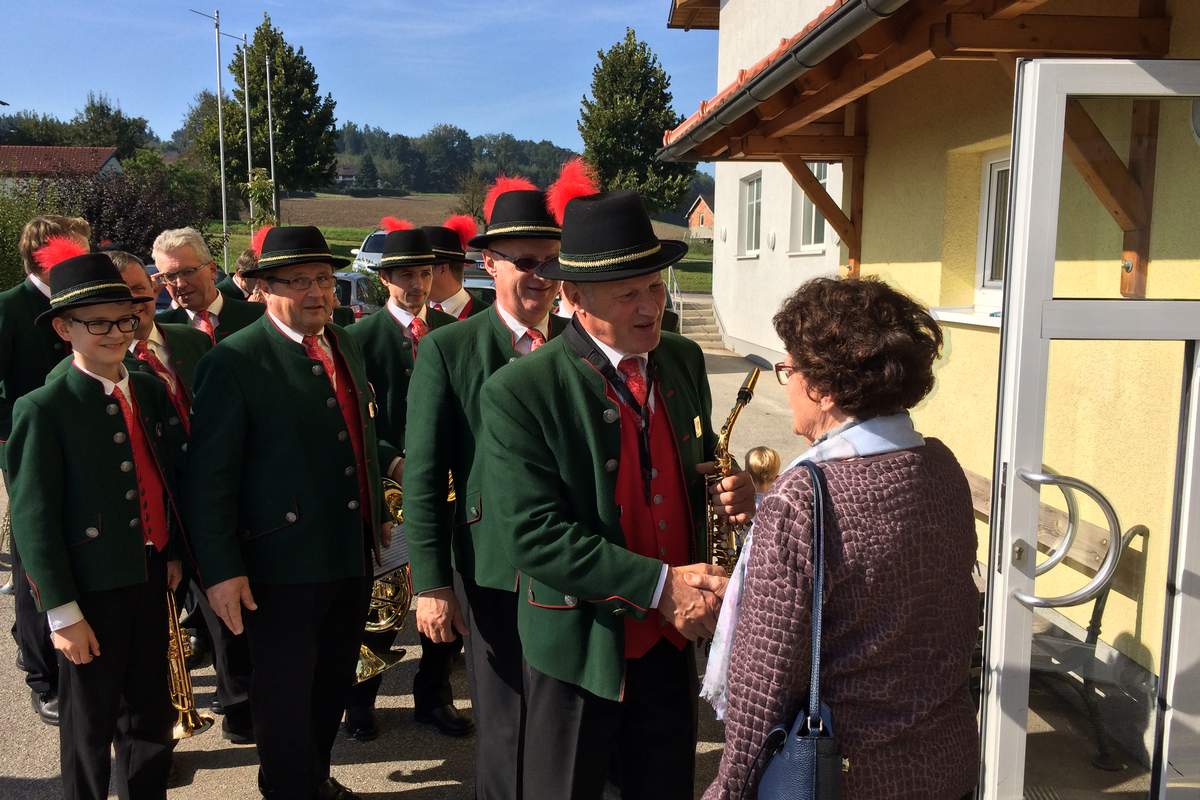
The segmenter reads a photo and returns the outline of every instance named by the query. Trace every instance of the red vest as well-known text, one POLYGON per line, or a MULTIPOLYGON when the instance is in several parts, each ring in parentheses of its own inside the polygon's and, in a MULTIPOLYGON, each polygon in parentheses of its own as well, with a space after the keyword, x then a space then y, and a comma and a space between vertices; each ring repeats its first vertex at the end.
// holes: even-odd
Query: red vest
MULTIPOLYGON (((605 387, 609 399, 618 403, 620 414, 621 455, 617 474, 615 496, 627 549, 644 556, 659 559, 671 566, 683 566, 690 562, 691 518, 685 485, 681 473, 681 464, 662 396, 655 388, 655 408, 650 421, 650 447, 652 474, 649 503, 645 495, 639 459, 639 419, 633 411, 619 400, 610 387, 605 387)), ((686 645, 686 639, 657 613, 649 613, 643 620, 625 619, 625 658, 638 658, 644 655, 664 636, 680 650, 686 645)))

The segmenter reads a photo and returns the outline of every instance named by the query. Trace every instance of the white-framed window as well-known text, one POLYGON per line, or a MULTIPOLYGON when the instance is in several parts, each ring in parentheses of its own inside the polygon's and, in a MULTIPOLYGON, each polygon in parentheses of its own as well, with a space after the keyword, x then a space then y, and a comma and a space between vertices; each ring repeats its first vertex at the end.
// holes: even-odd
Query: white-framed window
MULTIPOLYGON (((792 190, 791 222, 789 237, 789 252, 798 253, 824 252, 826 240, 826 221, 799 185, 793 181, 792 190)), ((824 162, 808 162, 808 166, 824 188, 828 191, 829 165, 824 162)))
POLYGON ((976 306, 999 308, 1002 304, 1002 289, 1007 248, 1010 175, 1010 152, 1006 149, 989 152, 982 157, 980 216, 977 251, 976 294, 976 306))
POLYGON ((745 256, 757 256, 760 248, 762 192, 762 173, 759 172, 741 179, 739 187, 739 217, 738 254, 745 256))

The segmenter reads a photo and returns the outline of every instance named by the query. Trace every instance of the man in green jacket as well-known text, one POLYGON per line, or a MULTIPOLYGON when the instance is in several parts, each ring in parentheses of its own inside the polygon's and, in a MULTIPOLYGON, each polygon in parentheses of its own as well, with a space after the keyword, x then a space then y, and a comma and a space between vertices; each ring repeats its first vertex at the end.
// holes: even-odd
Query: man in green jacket
POLYGON ((520 752, 524 713, 520 653, 516 630, 515 574, 504 564, 496 541, 473 539, 468 525, 480 515, 477 471, 472 466, 480 423, 479 391, 487 377, 543 345, 562 330, 563 321, 548 314, 559 284, 539 277, 533 269, 557 254, 559 227, 546 209, 545 193, 522 179, 501 179, 490 189, 485 206, 487 233, 471 239, 471 246, 484 249, 486 266, 496 280, 497 300, 486 312, 432 332, 422 340, 410 386, 406 432, 405 512, 418 629, 435 642, 448 642, 465 633, 474 720, 480 735, 476 737, 475 796, 481 800, 520 799, 520 752), (457 502, 447 500, 447 474, 452 476, 457 502))
MULTIPOLYGON (((403 484, 405 427, 410 380, 422 340, 429 332, 456 322, 455 318, 427 306, 435 256, 424 229, 400 229, 388 232, 377 269, 390 298, 382 309, 348 331, 364 352, 368 378, 374 388, 378 413, 376 419, 381 463, 392 479, 403 484)), ((433 725, 445 735, 462 736, 471 733, 471 722, 454 708, 450 676, 452 660, 463 644, 458 637, 449 642, 435 642, 420 633, 422 656, 413 684, 414 712, 417 721, 433 725)), ((345 725, 348 735, 361 742, 377 737, 377 727, 373 708, 383 675, 378 675, 354 686, 347 704, 345 725)), ((364 643, 373 650, 390 647, 396 631, 365 635, 364 643)), ((391 218, 386 217, 381 226, 387 231, 391 218)))
POLYGON ((539 270, 548 279, 561 280, 576 314, 564 334, 531 357, 495 374, 482 389, 481 412, 484 423, 476 463, 488 465, 482 476, 483 510, 476 535, 497 538, 519 578, 519 628, 524 658, 527 713, 524 776, 526 796, 601 800, 607 778, 617 785, 624 797, 687 798, 693 797, 697 683, 693 641, 711 636, 725 583, 723 572, 707 563, 705 502, 711 491, 718 512, 745 521, 753 512, 753 487, 745 472, 723 478, 708 491, 704 475, 714 471, 710 397, 702 352, 693 342, 660 330, 666 290, 660 271, 687 253, 683 242, 657 240, 640 198, 631 191, 576 198, 565 207, 561 256, 539 270))
POLYGON ((466 256, 466 248, 470 239, 477 235, 477 226, 473 217, 466 215, 455 215, 448 218, 439 226, 427 226, 423 228, 430 240, 438 260, 434 267, 429 303, 435 310, 442 311, 460 320, 482 313, 492 302, 481 293, 464 288, 464 274, 466 265, 474 262, 466 256))
POLYGON ((156 239, 152 247, 152 255, 157 269, 156 280, 166 287, 176 307, 158 313, 157 318, 159 322, 185 324, 203 331, 214 344, 254 322, 263 315, 264 305, 225 297, 216 286, 217 267, 201 234, 191 227, 164 231, 156 239))
MULTIPOLYGON (((42 386, 54 366, 71 352, 70 347, 47 326, 35 325, 35 319, 49 308, 50 291, 48 273, 36 263, 33 253, 55 236, 68 236, 85 248, 91 233, 89 224, 83 218, 44 215, 33 218, 23 227, 18 246, 26 277, 22 282, 0 294, 0 464, 11 429, 14 404, 20 397, 42 386)), ((58 725, 58 666, 45 616, 37 610, 18 551, 14 546, 10 589, 15 597, 15 618, 11 631, 17 646, 17 662, 30 689, 33 709, 47 724, 58 725)))
POLYGON ((260 764, 260 787, 268 798, 342 800, 356 797, 330 776, 330 754, 355 671, 373 574, 372 559, 390 539, 390 525, 382 525, 383 508, 373 402, 361 350, 345 330, 328 323, 333 301, 333 266, 343 261, 333 256, 318 228, 275 227, 266 235, 253 276, 265 283, 267 315, 225 340, 201 360, 196 376, 191 445, 183 481, 182 509, 200 575, 212 607, 236 636, 246 631, 254 667, 250 695, 260 764))

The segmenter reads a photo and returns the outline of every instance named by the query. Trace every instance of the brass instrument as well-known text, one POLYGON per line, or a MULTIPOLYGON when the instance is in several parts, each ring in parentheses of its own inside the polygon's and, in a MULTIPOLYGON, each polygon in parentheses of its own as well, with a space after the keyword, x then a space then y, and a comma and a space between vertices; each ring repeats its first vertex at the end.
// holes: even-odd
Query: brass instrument
MULTIPOLYGON (((409 575, 409 567, 406 563, 400 568, 376 578, 372 584, 370 602, 365 627, 366 633, 382 633, 392 630, 398 631, 403 625, 411 604, 412 596, 409 575)), ((390 649, 381 653, 375 652, 365 644, 360 644, 360 652, 356 672, 356 683, 362 683, 397 665, 403 659, 404 651, 390 649)), ((383 478, 384 503, 394 525, 398 527, 404 524, 403 499, 403 489, 399 483, 389 478, 383 478)), ((402 531, 394 529, 393 536, 403 535, 402 531)))
MULTIPOLYGON (((712 494, 706 494, 706 561, 730 571, 736 562, 745 532, 745 526, 733 524, 719 515, 713 505, 712 494)), ((742 410, 751 400, 760 372, 759 367, 752 367, 738 392, 736 400, 719 433, 714 453, 717 470, 706 478, 708 487, 740 470, 736 460, 729 452, 729 444, 733 428, 742 410)))
POLYGON ((192 685, 186 661, 191 653, 190 642, 185 638, 179 625, 177 609, 173 592, 169 588, 166 593, 168 621, 168 646, 167 655, 169 670, 170 703, 178 713, 178 718, 173 728, 173 740, 180 740, 208 730, 215 723, 212 717, 201 715, 196 709, 192 685))

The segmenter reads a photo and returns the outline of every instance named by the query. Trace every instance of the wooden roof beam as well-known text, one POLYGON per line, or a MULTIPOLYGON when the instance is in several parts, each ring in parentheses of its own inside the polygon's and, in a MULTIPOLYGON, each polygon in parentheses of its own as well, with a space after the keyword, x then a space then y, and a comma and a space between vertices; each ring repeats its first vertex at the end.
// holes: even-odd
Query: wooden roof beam
POLYGON ((1164 18, 1143 19, 1044 15, 1032 15, 1010 20, 1006 19, 986 18, 981 14, 956 13, 948 16, 944 32, 936 35, 938 56, 973 53, 1026 53, 1095 56, 1165 56, 1169 48, 1170 19, 1164 18))
POLYGON ((833 199, 802 158, 785 154, 780 160, 788 170, 817 209, 844 242, 852 249, 856 248, 859 241, 858 235, 849 219, 833 199))
POLYGON ((1049 2, 1051 0, 993 0, 993 9, 989 16, 993 19, 1012 19, 1023 14, 1033 11, 1049 2))
POLYGON ((1064 152, 1103 205, 1123 231, 1129 232, 1145 227, 1149 217, 1142 190, 1104 135, 1078 100, 1068 99, 1066 109, 1066 131, 1064 152))
POLYGON ((731 158, 792 156, 803 159, 817 161, 839 161, 843 159, 866 155, 866 137, 845 135, 831 136, 795 136, 772 138, 756 134, 730 138, 729 149, 731 158))

